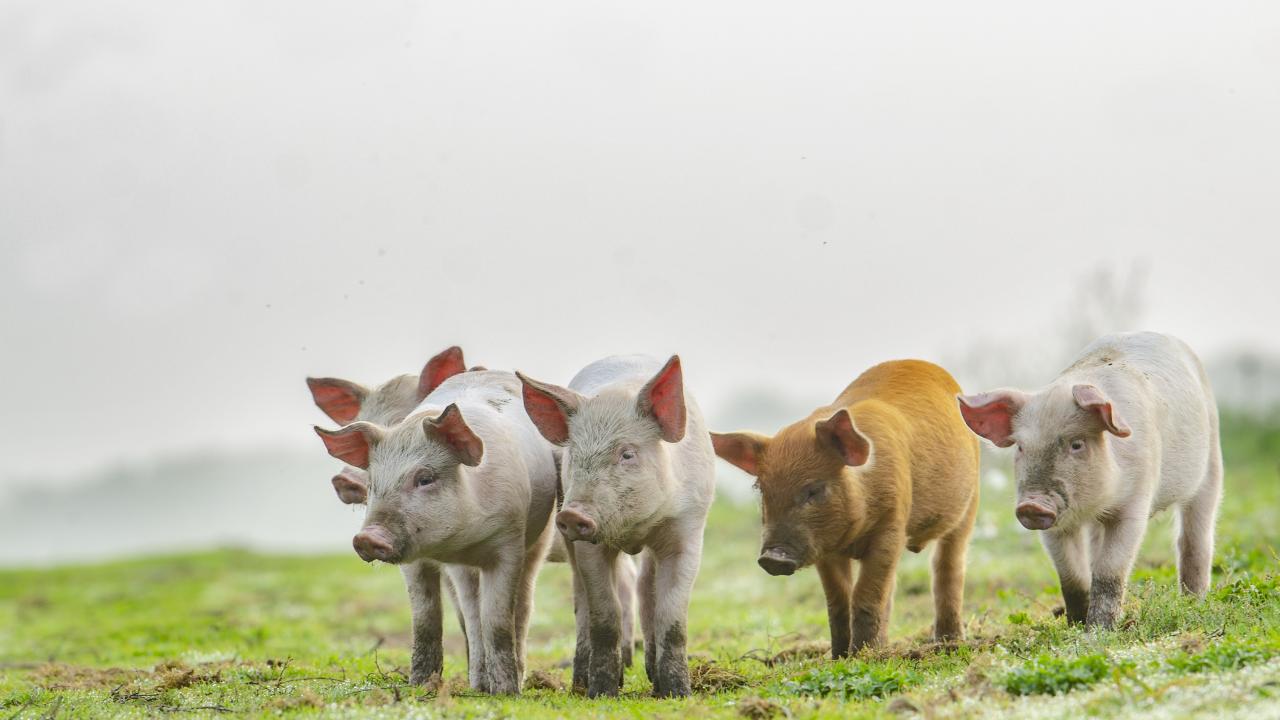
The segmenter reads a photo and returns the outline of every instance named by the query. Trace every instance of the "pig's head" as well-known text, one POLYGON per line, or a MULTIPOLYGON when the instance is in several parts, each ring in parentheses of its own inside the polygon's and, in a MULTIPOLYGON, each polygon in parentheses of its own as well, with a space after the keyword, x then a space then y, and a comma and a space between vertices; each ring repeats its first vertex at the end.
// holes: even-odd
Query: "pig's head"
POLYGON ((1016 447, 1014 463, 1018 497, 1015 512, 1021 524, 1028 529, 1073 528, 1081 518, 1088 517, 1107 504, 1114 489, 1116 471, 1109 438, 1127 438, 1132 431, 1118 415, 1112 401, 1095 385, 1057 383, 1033 395, 1012 389, 1002 389, 976 395, 959 397, 961 414, 971 430, 1000 447, 1016 447))
POLYGON ((668 444, 681 442, 685 434, 686 406, 679 356, 674 356, 638 391, 609 387, 589 399, 565 388, 538 382, 521 375, 524 406, 532 422, 549 442, 566 448, 561 462, 565 504, 555 523, 567 541, 579 540, 625 548, 635 545, 653 525, 665 516, 677 494, 668 454, 668 444))
POLYGON ((332 456, 366 473, 368 509, 363 527, 352 542, 361 559, 398 563, 411 562, 451 543, 470 514, 467 469, 480 464, 484 451, 483 442, 472 430, 455 404, 435 416, 417 415, 390 429, 360 420, 335 431, 315 428, 332 456))
POLYGON ((757 478, 755 485, 761 494, 762 540, 758 564, 771 575, 790 575, 827 554, 843 551, 861 522, 861 507, 851 489, 856 474, 870 459, 872 451, 871 441, 857 429, 848 411, 842 409, 823 419, 808 419, 788 426, 772 438, 751 432, 711 433, 715 454, 757 478))
MULTIPOLYGON (((333 421, 342 425, 360 421, 389 426, 399 423, 431 392, 448 378, 465 371, 462 349, 453 345, 432 357, 417 376, 409 374, 398 376, 372 389, 353 382, 337 378, 307 378, 307 384, 316 405, 333 421)), ((359 504, 366 502, 368 478, 364 470, 348 465, 331 480, 339 499, 346 504, 359 504)))

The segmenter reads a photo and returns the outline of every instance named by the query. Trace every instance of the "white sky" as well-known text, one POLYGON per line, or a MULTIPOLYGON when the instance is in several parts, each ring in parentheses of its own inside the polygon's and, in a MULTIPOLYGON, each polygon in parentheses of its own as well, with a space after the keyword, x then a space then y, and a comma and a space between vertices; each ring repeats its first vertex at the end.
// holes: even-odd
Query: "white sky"
POLYGON ((1097 267, 1147 266, 1147 325, 1179 334, 1207 354, 1240 344, 1280 351, 1280 141, 1280 5, 1273 2, 1187 2, 633 3, 30 2, 0 3, 0 456, 0 483, 188 448, 315 444, 305 374, 333 374, 371 381, 418 368, 431 353, 460 342, 469 360, 563 382, 583 363, 613 352, 682 353, 689 383, 711 408, 742 387, 767 383, 803 397, 828 398, 869 363, 895 356, 932 356, 985 339, 1052 334, 1079 278, 1097 267))

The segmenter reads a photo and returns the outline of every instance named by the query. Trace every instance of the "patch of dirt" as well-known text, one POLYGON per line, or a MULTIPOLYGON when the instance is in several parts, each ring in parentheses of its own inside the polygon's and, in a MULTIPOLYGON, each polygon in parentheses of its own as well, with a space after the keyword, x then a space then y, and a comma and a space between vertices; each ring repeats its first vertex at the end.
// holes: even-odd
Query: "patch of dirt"
POLYGON ((712 662, 695 664, 690 667, 691 690, 698 693, 716 694, 727 690, 739 688, 748 684, 748 680, 744 675, 722 667, 712 662))
POLYGON ((110 690, 149 676, 148 672, 142 670, 118 668, 101 669, 58 663, 49 663, 32 670, 31 679, 47 690, 110 690))
POLYGON ((831 647, 829 642, 815 641, 797 643, 788 647, 771 656, 762 659, 755 657, 769 667, 786 663, 824 658, 830 656, 831 647))
POLYGON ((529 672, 524 684, 525 690, 540 690, 561 691, 565 689, 565 684, 559 673, 546 670, 534 670, 529 672))
POLYGON ((783 708, 776 703, 759 697, 747 697, 737 702, 737 711, 739 715, 750 720, 769 720, 783 712, 783 708))

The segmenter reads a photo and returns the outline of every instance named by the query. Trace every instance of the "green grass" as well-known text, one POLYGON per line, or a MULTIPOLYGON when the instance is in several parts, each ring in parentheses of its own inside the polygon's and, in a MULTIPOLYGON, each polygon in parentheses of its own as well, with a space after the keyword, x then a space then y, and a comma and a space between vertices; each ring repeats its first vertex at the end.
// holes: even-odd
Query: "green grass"
POLYGON ((629 668, 621 698, 593 701, 564 690, 573 643, 569 574, 565 566, 548 566, 540 579, 528 655, 539 685, 518 698, 489 698, 466 691, 462 642, 452 618, 446 619, 446 679, 438 689, 407 686, 409 616, 402 581, 396 568, 365 565, 352 555, 316 557, 271 556, 232 550, 41 570, 0 570, 0 719, 258 715, 349 717, 551 718, 556 717, 891 717, 918 712, 936 717, 1280 717, 1280 474, 1280 432, 1275 425, 1227 419, 1228 485, 1221 518, 1213 589, 1202 603, 1177 594, 1169 517, 1154 522, 1129 588, 1124 617, 1115 631, 1092 633, 1067 625, 1054 611, 1060 603, 1055 576, 1033 533, 1020 529, 1012 517, 1012 488, 987 485, 969 565, 964 643, 935 645, 926 638, 932 617, 927 556, 904 556, 888 646, 836 664, 826 658, 826 612, 817 575, 810 570, 791 578, 770 578, 755 566, 758 524, 754 506, 717 502, 710 520, 688 628, 696 696, 686 700, 653 700, 641 666, 629 668))

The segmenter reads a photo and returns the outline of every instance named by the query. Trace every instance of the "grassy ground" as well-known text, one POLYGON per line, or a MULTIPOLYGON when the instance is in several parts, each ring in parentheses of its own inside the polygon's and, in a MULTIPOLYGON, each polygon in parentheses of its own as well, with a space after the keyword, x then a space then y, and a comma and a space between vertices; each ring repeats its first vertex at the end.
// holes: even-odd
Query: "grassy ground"
POLYGON ((827 661, 825 612, 818 580, 812 570, 791 578, 769 577, 755 566, 758 525, 754 506, 719 502, 709 522, 703 568, 695 592, 689 625, 695 697, 682 701, 650 699, 642 667, 630 668, 621 698, 593 702, 563 689, 573 642, 567 568, 550 565, 541 577, 530 647, 531 686, 521 698, 488 698, 466 692, 461 636, 447 618, 448 654, 444 686, 424 690, 405 684, 409 638, 407 602, 397 569, 365 565, 352 556, 286 557, 228 551, 44 570, 0 571, 0 718, 215 716, 237 713, 369 717, 876 717, 920 714, 927 717, 1280 717, 1280 433, 1276 426, 1236 421, 1225 432, 1229 468, 1212 592, 1203 603, 1176 594, 1169 517, 1155 521, 1130 584, 1124 619, 1117 631, 1093 634, 1066 625, 1053 611, 1060 604, 1055 577, 1033 533, 1019 529, 1011 513, 1012 488, 990 477, 970 559, 966 604, 968 640, 953 646, 935 646, 925 636, 932 616, 926 557, 908 556, 900 572, 890 646, 841 664, 827 661))

